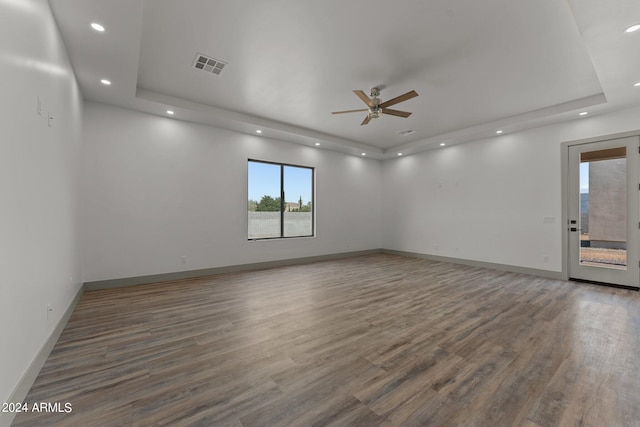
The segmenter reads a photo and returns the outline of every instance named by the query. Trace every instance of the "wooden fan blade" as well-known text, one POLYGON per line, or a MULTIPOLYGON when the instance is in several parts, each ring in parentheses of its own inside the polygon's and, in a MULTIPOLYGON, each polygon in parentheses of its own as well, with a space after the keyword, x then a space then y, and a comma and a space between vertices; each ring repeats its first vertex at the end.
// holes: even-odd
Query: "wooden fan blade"
POLYGON ((372 118, 368 115, 367 115, 361 124, 361 125, 365 125, 369 123, 371 119, 372 118))
POLYGON ((372 108, 375 106, 369 97, 361 90, 353 90, 354 93, 367 105, 372 108))
POLYGON ((357 109, 355 110, 349 110, 333 112, 330 114, 340 114, 356 112, 361 112, 368 111, 368 109, 357 109))
POLYGON ((384 108, 382 108, 382 113, 406 118, 410 116, 413 113, 409 112, 401 111, 392 109, 384 108))
POLYGON ((418 96, 418 93, 414 90, 411 91, 397 97, 387 101, 379 105, 379 107, 384 108, 391 106, 418 96))

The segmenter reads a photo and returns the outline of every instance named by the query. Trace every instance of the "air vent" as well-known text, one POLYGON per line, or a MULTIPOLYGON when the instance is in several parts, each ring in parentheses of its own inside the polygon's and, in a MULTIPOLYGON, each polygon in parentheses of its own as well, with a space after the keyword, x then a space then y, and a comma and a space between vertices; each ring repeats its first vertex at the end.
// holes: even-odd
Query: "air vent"
POLYGON ((227 64, 227 63, 214 58, 209 57, 205 55, 198 53, 195 58, 193 65, 194 68, 211 73, 218 75, 220 74, 227 64))
POLYGON ((415 133, 415 130, 411 129, 406 129, 397 132, 399 135, 404 136, 409 135, 415 133))

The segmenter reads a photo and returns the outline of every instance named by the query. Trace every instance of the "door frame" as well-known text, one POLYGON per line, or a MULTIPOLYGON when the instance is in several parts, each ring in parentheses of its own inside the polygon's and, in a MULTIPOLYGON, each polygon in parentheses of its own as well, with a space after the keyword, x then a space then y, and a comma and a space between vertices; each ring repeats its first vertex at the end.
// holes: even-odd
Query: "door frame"
MULTIPOLYGON (((562 271, 561 275, 563 280, 569 280, 569 235, 568 231, 569 225, 569 195, 568 191, 569 171, 569 146, 606 141, 629 137, 640 137, 640 129, 637 130, 613 134, 610 134, 582 139, 566 141, 561 143, 561 210, 561 225, 562 247, 562 271)), ((628 262, 637 262, 635 260, 628 262)))

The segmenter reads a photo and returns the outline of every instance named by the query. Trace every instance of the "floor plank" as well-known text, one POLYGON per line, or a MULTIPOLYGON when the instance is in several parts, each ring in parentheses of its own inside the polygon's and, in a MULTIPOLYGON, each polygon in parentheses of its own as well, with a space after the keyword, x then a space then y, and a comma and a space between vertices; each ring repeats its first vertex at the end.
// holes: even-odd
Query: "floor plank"
POLYGON ((570 426, 579 425, 640 426, 640 293, 632 291, 544 279, 525 275, 384 254, 339 260, 85 293, 25 401, 71 403, 72 413, 20 413, 13 426, 152 426, 309 426, 315 425, 412 426, 570 426))

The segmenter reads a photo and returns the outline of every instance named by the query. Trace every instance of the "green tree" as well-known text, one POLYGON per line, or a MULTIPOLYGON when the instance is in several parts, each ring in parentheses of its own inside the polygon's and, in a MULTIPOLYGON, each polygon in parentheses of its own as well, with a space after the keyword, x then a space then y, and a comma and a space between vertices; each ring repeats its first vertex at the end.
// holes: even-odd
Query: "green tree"
POLYGON ((309 202, 305 205, 302 205, 300 209, 297 211, 302 212, 311 212, 312 210, 312 206, 311 202, 309 202))
POLYGON ((260 202, 258 202, 256 207, 256 211, 271 212, 279 212, 281 208, 281 197, 274 198, 270 196, 266 195, 261 198, 260 202))

